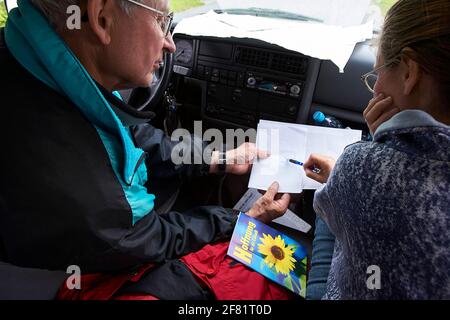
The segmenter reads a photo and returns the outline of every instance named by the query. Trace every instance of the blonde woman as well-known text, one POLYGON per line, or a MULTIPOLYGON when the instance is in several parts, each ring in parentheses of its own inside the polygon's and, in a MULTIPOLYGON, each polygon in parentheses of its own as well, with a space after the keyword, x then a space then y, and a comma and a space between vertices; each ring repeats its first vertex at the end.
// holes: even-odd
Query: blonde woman
POLYGON ((386 16, 376 63, 373 71, 362 77, 374 95, 364 113, 368 125, 374 135, 374 142, 363 142, 348 146, 335 165, 333 159, 313 154, 304 167, 314 166, 322 168, 321 175, 308 171, 308 176, 326 184, 315 193, 314 204, 315 211, 326 224, 318 219, 310 280, 310 298, 339 299, 450 299, 450 61, 450 0, 400 0, 390 10, 386 16), (320 277, 328 270, 326 263, 332 252, 323 249, 332 242, 327 226, 336 239, 325 292, 320 292, 320 277))

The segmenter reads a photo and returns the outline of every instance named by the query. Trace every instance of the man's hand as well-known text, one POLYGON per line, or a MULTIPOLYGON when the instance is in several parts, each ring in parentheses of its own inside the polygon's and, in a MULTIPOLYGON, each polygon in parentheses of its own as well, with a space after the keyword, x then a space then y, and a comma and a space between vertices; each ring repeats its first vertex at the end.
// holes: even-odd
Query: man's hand
POLYGON ((368 105, 366 109, 364 110, 363 115, 369 128, 371 134, 373 135, 378 127, 383 123, 388 120, 394 115, 400 111, 399 107, 394 106, 392 97, 386 97, 382 94, 379 94, 378 96, 370 100, 368 105))
POLYGON ((274 182, 269 188, 264 195, 255 202, 253 206, 246 214, 251 217, 258 219, 265 223, 268 223, 277 218, 283 215, 286 211, 288 207, 290 200, 290 194, 285 194, 281 195, 277 194, 279 186, 278 182, 274 182))
POLYGON ((309 178, 313 179, 320 183, 326 183, 331 172, 336 162, 334 158, 327 156, 315 154, 311 154, 303 166, 306 174, 309 178), (319 173, 314 173, 313 168, 321 170, 319 173))
MULTIPOLYGON (((255 143, 244 143, 236 149, 230 150, 226 152, 226 172, 231 174, 242 175, 247 173, 250 171, 251 165, 256 158, 266 158, 270 155, 268 152, 257 149, 255 143)), ((217 165, 219 157, 219 151, 214 151, 212 155, 211 162, 210 172, 213 173, 217 172, 217 165)))

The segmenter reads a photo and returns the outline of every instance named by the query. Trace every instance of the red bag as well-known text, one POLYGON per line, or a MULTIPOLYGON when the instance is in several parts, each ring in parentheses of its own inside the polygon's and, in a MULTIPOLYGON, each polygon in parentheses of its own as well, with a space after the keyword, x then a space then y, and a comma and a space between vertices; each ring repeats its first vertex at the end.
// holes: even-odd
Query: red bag
POLYGON ((227 253, 229 242, 211 245, 207 245, 200 250, 185 256, 179 260, 186 264, 190 270, 208 286, 218 300, 282 300, 293 299, 295 295, 285 288, 271 281, 260 274, 228 256, 227 253))
MULTIPOLYGON (((294 294, 283 287, 267 279, 258 273, 248 268, 242 264, 227 256, 228 241, 211 245, 207 245, 198 251, 187 255, 180 259, 205 286, 209 288, 217 300, 284 300, 294 298, 294 294)), ((131 294, 119 295, 115 294, 128 282, 136 282, 154 266, 150 264, 140 268, 136 273, 108 274, 98 274, 82 275, 81 280, 81 290, 68 289, 65 282, 58 294, 57 299, 72 300, 158 300, 154 296, 147 294, 131 294)))

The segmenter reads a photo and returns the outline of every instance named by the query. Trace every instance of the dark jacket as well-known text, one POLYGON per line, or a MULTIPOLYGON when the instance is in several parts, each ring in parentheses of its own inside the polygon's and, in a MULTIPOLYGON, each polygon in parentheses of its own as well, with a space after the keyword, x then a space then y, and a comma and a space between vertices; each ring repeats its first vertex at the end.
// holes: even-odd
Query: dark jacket
MULTIPOLYGON (((80 266, 83 273, 115 271, 130 268, 150 262, 161 263, 199 249, 207 243, 230 237, 237 212, 219 207, 200 207, 183 213, 171 212, 159 215, 153 210, 133 225, 131 208, 109 161, 107 152, 94 127, 71 101, 44 84, 22 67, 2 43, 0 50, 0 62, 3 78, 0 93, 2 99, 0 111, 2 122, 1 130, 2 148, 0 167, 0 259, 19 266, 63 270, 74 264, 80 266)), ((205 172, 205 166, 173 166, 168 156, 173 145, 161 132, 147 123, 131 128, 136 144, 149 154, 146 161, 149 174, 156 174, 160 176, 193 174, 205 172)), ((112 95, 104 96, 110 103, 121 104, 112 95)), ((150 185, 153 177, 149 177, 150 185)))

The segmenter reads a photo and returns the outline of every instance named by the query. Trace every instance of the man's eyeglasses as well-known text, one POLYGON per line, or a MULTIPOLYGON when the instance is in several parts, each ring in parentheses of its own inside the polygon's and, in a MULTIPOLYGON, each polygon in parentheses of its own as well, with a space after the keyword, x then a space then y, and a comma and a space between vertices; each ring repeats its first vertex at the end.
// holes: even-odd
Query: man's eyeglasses
POLYGON ((136 1, 132 0, 125 0, 127 1, 141 7, 146 9, 160 16, 163 19, 157 19, 158 23, 160 25, 162 32, 163 30, 164 37, 168 37, 171 27, 174 13, 173 12, 169 13, 166 13, 153 8, 136 1))
POLYGON ((394 58, 396 59, 391 60, 379 67, 361 76, 361 79, 365 84, 368 90, 372 93, 374 93, 374 88, 378 78, 378 71, 381 69, 389 66, 399 62, 401 60, 398 58, 394 58))

